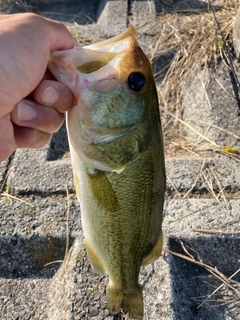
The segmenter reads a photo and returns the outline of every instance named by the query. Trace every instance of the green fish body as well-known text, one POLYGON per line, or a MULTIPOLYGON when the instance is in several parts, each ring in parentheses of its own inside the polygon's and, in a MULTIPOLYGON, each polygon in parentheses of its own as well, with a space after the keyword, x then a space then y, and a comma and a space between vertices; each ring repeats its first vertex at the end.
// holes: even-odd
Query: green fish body
POLYGON ((162 133, 157 94, 150 63, 136 41, 134 28, 130 27, 118 37, 82 48, 76 47, 71 50, 53 53, 48 67, 57 79, 70 87, 75 95, 77 103, 67 115, 67 126, 76 191, 80 204, 82 223, 89 260, 96 272, 109 275, 108 296, 108 308, 113 314, 122 310, 135 319, 143 319, 143 308, 142 291, 138 283, 139 270, 141 266, 152 262, 160 256, 162 248, 162 233, 161 229, 165 187, 165 170, 162 133))

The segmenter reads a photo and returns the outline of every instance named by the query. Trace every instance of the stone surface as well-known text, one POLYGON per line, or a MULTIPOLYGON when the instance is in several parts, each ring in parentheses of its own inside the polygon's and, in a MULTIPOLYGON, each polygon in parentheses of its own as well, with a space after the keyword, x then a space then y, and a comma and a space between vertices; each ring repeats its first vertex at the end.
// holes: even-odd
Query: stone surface
POLYGON ((66 194, 66 188, 71 193, 74 191, 70 157, 65 125, 64 124, 58 133, 54 134, 52 141, 45 147, 40 149, 32 149, 24 150, 20 149, 16 150, 13 160, 12 160, 10 169, 8 173, 8 178, 7 182, 11 191, 16 195, 28 195, 32 194, 37 195, 50 194, 48 193, 57 194, 66 194), (21 179, 21 183, 19 183, 19 178, 21 179))
POLYGON ((202 195, 209 198, 209 191, 210 185, 215 192, 217 192, 222 188, 225 192, 234 193, 239 191, 239 183, 240 179, 239 170, 239 163, 234 159, 229 158, 228 156, 217 153, 211 158, 190 158, 192 157, 184 158, 167 158, 166 161, 167 178, 168 182, 167 187, 167 194, 170 196, 187 193, 191 190, 191 195, 193 196, 202 195))
POLYGON ((236 54, 238 59, 240 58, 240 10, 239 10, 235 19, 233 26, 233 43, 236 54))
MULTIPOLYGON (((196 130, 219 146, 208 144, 188 127, 184 129, 185 137, 195 143, 204 146, 198 157, 166 158, 167 178, 167 199, 165 204, 163 225, 164 239, 164 255, 152 265, 142 268, 140 274, 140 282, 143 286, 145 320, 163 319, 168 320, 198 320, 202 319, 235 320, 240 319, 239 297, 234 296, 234 292, 224 286, 218 290, 216 294, 199 307, 200 303, 222 283, 202 267, 194 263, 170 254, 167 250, 184 254, 180 239, 195 260, 203 262, 219 270, 229 277, 240 268, 239 248, 240 236, 239 212, 240 208, 239 191, 239 155, 222 155, 220 147, 228 145, 239 149, 237 107, 228 72, 222 62, 216 70, 210 69, 210 83, 205 88, 203 72, 198 66, 193 66, 193 73, 188 82, 181 85, 185 93, 183 118, 196 130), (217 127, 225 128, 221 132, 217 127)), ((89 319, 98 320, 113 320, 106 307, 106 288, 109 278, 96 275, 88 262, 84 245, 79 206, 75 197, 70 159, 65 127, 63 126, 46 147, 38 150, 17 150, 12 158, 0 164, 0 188, 10 193, 0 194, 0 319, 67 320, 89 319)), ((164 12, 172 13, 168 1, 57 1, 46 1, 46 3, 10 3, 5 13, 31 10, 42 13, 48 17, 62 20, 71 29, 87 37, 92 36, 107 37, 118 34, 131 22, 137 26, 139 31, 139 41, 145 50, 155 42, 157 33, 161 32, 161 27, 156 28, 155 15, 164 12)), ((184 2, 189 10, 206 7, 206 1, 189 1, 184 2)), ((175 4, 175 12, 181 1, 170 1, 175 4)), ((238 273, 233 279, 240 282, 240 277, 238 273)), ((221 1, 213 1, 220 6, 221 1)))
MULTIPOLYGON (((234 137, 234 133, 238 133, 240 130, 240 124, 238 116, 238 106, 230 73, 224 62, 220 62, 217 69, 214 68, 210 69, 206 72, 199 66, 194 66, 191 74, 186 84, 183 85, 183 89, 185 93, 183 104, 184 108, 183 115, 183 120, 191 125, 193 129, 200 133, 206 138, 210 140, 217 145, 222 146, 228 145, 236 148, 240 148, 240 142, 238 138, 234 137), (226 131, 230 132, 231 134, 226 133, 226 131)), ((194 141, 200 142, 203 144, 210 143, 191 129, 187 127, 185 127, 186 136, 194 141)), ((238 71, 238 66, 235 62, 237 73, 238 71)), ((214 150, 214 143, 212 146, 214 150)))
POLYGON ((6 160, 0 163, 0 192, 5 191, 6 187, 7 187, 6 184, 7 175, 9 166, 11 162, 11 160, 9 159, 6 160))

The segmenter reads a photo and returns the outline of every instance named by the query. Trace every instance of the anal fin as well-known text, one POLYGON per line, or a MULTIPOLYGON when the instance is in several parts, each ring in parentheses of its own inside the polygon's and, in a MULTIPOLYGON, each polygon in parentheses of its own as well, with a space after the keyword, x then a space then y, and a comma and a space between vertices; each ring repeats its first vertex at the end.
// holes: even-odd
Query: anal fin
POLYGON ((89 261, 93 268, 95 272, 101 275, 105 275, 106 273, 105 269, 104 268, 103 264, 101 260, 96 254, 90 245, 86 242, 86 247, 89 261))
POLYGON ((162 250, 162 244, 163 242, 162 231, 159 235, 155 245, 154 246, 148 255, 145 257, 144 258, 142 262, 142 265, 147 265, 152 263, 160 257, 162 250))

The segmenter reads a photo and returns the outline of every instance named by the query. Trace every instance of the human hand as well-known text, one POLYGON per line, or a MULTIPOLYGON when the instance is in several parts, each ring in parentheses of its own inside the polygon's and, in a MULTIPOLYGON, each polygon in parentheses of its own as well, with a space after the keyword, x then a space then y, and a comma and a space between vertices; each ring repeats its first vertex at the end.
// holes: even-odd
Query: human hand
POLYGON ((0 99, 0 162, 8 158, 16 148, 36 148, 41 147, 47 143, 51 138, 52 133, 58 130, 64 119, 64 112, 70 109, 73 105, 74 98, 72 93, 69 88, 58 82, 48 73, 47 66, 50 52, 54 50, 64 50, 71 49, 76 43, 62 23, 47 19, 34 14, 28 14, 0 15, 0 99))

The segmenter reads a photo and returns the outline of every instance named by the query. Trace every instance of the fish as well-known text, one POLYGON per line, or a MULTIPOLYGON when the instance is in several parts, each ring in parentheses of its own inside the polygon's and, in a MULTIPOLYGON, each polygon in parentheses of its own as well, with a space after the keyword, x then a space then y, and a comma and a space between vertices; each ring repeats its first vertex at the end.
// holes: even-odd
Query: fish
POLYGON ((162 233, 162 216, 166 183, 163 139, 157 92, 150 63, 137 41, 135 28, 131 25, 121 34, 113 38, 85 46, 77 46, 70 50, 51 52, 48 68, 56 79, 69 87, 75 96, 76 105, 66 114, 67 128, 76 193, 80 204, 82 226, 89 260, 95 271, 102 275, 107 274, 109 278, 107 293, 107 307, 113 315, 121 311, 135 319, 143 319, 144 311, 142 289, 138 282, 140 268, 155 261, 161 255, 163 238, 162 233))

